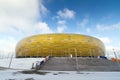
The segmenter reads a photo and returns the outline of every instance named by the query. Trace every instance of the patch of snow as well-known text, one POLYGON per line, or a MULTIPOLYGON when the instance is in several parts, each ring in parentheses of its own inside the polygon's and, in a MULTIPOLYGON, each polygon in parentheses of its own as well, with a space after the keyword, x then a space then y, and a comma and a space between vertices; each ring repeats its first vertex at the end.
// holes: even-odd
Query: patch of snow
POLYGON ((0 72, 0 80, 11 80, 9 79, 13 80, 11 79, 16 80, 22 80, 29 79, 33 80, 31 79, 36 80, 120 80, 120 72, 82 72, 78 73, 75 71, 48 71, 46 72, 51 72, 44 75, 34 74, 24 74, 17 71, 21 71, 19 70, 3 70, 1 71, 0 72))
MULTIPOLYGON (((19 69, 31 69, 32 67, 32 63, 34 63, 35 65, 36 61, 41 61, 45 58, 13 58, 11 63, 10 68, 19 69)), ((10 60, 10 58, 6 59, 0 59, 0 65, 1 67, 5 67, 9 68, 10 60)))
MULTIPOLYGON (((82 72, 70 71, 40 71, 43 72, 50 72, 43 75, 39 74, 32 73, 34 74, 24 74, 19 71, 23 71, 21 70, 11 70, 5 69, 7 70, 0 70, 0 80, 28 80, 26 79, 31 80, 120 80, 120 72, 88 72, 80 71, 82 72)), ((35 63, 37 61, 41 61, 45 58, 13 58, 12 61, 10 68, 19 69, 21 69, 30 70, 32 66, 32 63, 35 63)), ((10 58, 8 59, 0 59, 0 66, 5 67, 9 67, 10 59, 10 58)))

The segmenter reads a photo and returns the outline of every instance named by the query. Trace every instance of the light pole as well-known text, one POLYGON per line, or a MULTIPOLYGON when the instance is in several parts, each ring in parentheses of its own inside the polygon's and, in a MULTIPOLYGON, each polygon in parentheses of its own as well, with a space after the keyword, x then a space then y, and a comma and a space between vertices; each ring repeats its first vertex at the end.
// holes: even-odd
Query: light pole
MULTIPOLYGON (((114 49, 113 48, 114 54, 116 59, 118 59, 114 49)), ((119 65, 119 61, 117 60, 118 65, 119 65)))
POLYGON ((11 65, 13 57, 13 52, 10 59, 9 67, 10 69, 11 65))
POLYGON ((76 48, 75 47, 75 51, 76 63, 76 68, 78 72, 79 70, 78 63, 77 52, 76 48))

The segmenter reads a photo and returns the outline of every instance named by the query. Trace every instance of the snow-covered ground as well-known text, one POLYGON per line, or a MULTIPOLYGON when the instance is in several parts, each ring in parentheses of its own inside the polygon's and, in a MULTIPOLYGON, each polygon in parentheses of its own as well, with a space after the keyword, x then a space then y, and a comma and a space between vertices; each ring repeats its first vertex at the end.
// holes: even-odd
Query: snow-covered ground
POLYGON ((0 65, 1 67, 5 67, 9 68, 10 60, 11 62, 10 68, 17 69, 31 69, 32 67, 32 63, 36 63, 36 61, 40 61, 44 59, 45 58, 14 58, 13 57, 12 62, 10 58, 6 59, 0 59, 0 65))
MULTIPOLYGON (((0 80, 120 80, 120 72, 79 72, 79 73, 75 71, 41 71, 42 73, 47 72, 49 73, 43 74, 39 74, 33 73, 31 74, 29 73, 25 74, 20 72, 23 70, 30 70, 32 66, 32 63, 35 63, 36 61, 40 61, 44 59, 45 58, 16 58, 18 59, 14 58, 13 57, 12 62, 10 67, 15 69, 17 70, 10 69, 6 69, 4 70, 0 69, 0 80)), ((0 68, 1 66, 4 67, 9 67, 10 59, 0 59, 0 68)))
POLYGON ((20 72, 17 71, 19 70, 4 70, 0 71, 0 80, 120 80, 120 72, 82 72, 78 73, 75 71, 61 71, 63 72, 57 71, 52 71, 43 75, 37 74, 24 74, 20 72))

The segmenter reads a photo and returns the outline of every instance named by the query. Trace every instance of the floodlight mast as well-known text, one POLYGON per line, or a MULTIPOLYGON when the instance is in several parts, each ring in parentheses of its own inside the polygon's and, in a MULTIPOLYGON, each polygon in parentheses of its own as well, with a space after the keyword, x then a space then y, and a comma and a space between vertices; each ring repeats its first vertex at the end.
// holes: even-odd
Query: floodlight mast
MULTIPOLYGON (((117 59, 118 59, 117 56, 117 55, 114 49, 113 49, 116 60, 117 59)), ((119 61, 117 60, 118 66, 120 66, 119 61)))
POLYGON ((77 53, 77 49, 75 47, 75 51, 76 63, 76 70, 79 71, 78 62, 77 53))

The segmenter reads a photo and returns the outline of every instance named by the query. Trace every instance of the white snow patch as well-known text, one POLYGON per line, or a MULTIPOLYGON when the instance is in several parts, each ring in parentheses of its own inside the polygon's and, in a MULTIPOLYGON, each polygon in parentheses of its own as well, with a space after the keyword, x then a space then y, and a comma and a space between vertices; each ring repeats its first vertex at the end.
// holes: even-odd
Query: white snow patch
POLYGON ((32 80, 120 80, 120 72, 82 72, 78 73, 75 71, 50 71, 50 73, 46 73, 45 75, 33 74, 23 74, 19 72, 17 71, 19 70, 2 70, 4 71, 0 71, 0 80, 27 80, 29 78, 33 78, 30 80, 34 79, 32 80))
MULTIPOLYGON (((84 72, 84 71, 77 73, 79 72, 73 71, 40 71, 43 72, 50 72, 45 74, 46 75, 34 74, 36 73, 32 74, 25 74, 18 72, 23 70, 0 70, 0 80, 120 80, 120 72, 84 72)), ((32 63, 35 63, 36 61, 40 61, 44 59, 45 58, 13 58, 11 65, 11 68, 18 69, 24 69, 28 70, 31 69, 32 65, 32 63)), ((0 66, 4 67, 8 67, 10 62, 10 58, 8 59, 0 59, 0 66)))
MULTIPOLYGON (((14 58, 13 57, 12 62, 10 66, 10 68, 19 69, 31 69, 32 67, 32 63, 36 63, 36 61, 40 61, 44 59, 45 58, 14 58)), ((0 66, 3 67, 7 67, 8 69, 10 62, 11 59, 9 58, 7 59, 0 59, 0 66)))

